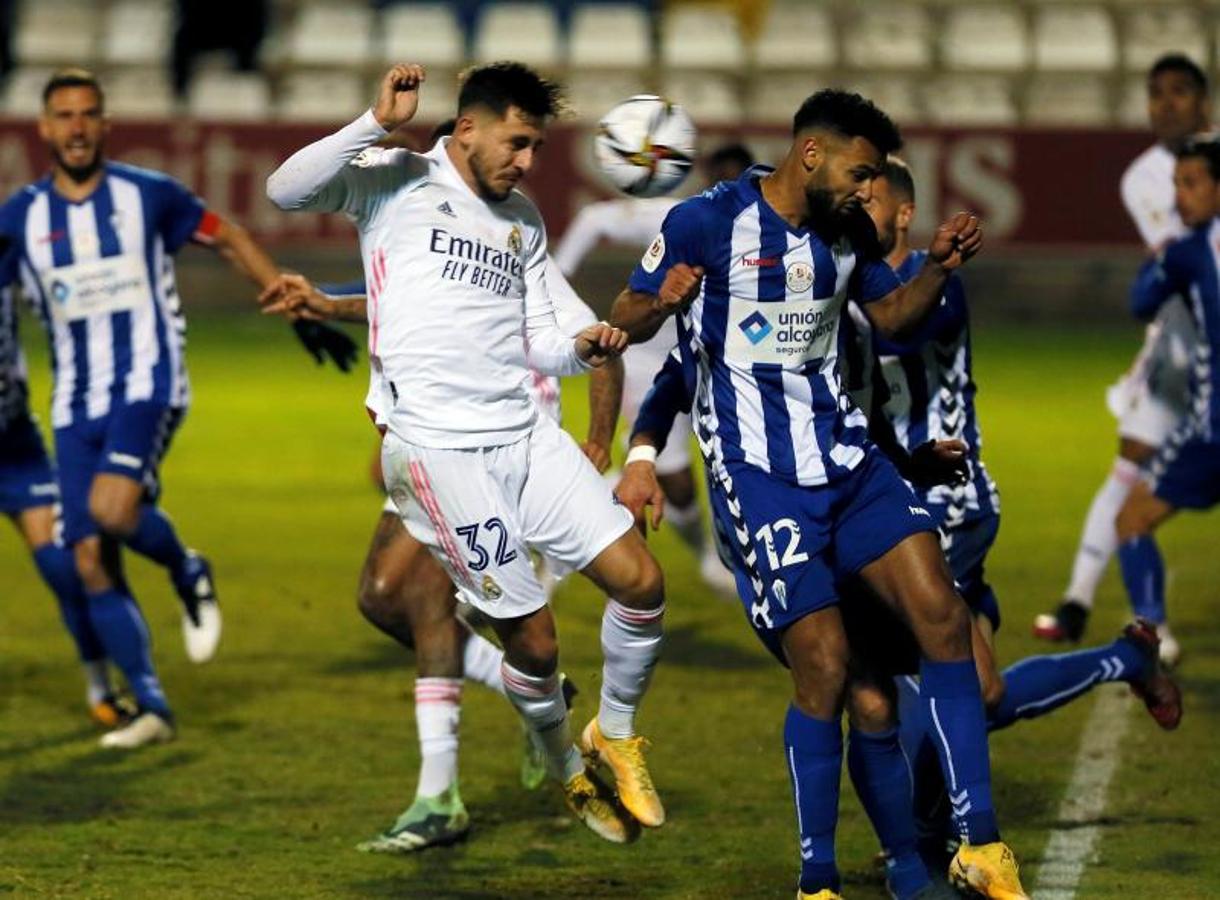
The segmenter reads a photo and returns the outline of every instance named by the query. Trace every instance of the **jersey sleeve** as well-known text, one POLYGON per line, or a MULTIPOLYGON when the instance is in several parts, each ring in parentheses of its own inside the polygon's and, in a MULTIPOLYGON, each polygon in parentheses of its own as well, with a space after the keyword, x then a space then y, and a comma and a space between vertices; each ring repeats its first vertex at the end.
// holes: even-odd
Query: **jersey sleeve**
POLYGON ((166 177, 157 179, 153 188, 156 212, 155 223, 169 253, 174 253, 190 240, 195 239, 205 243, 210 242, 220 224, 220 217, 208 211, 204 202, 184 185, 174 179, 166 177))
POLYGON ((1156 258, 1148 260, 1141 266, 1131 290, 1131 308, 1133 315, 1142 320, 1151 320, 1163 304, 1173 296, 1187 293, 1190 281, 1189 266, 1189 240, 1183 240, 1170 245, 1156 258))
POLYGON ((883 259, 865 258, 857 264, 850 278, 847 298, 862 303, 873 302, 891 293, 901 286, 901 281, 893 270, 883 259))
POLYGON ((654 295, 658 293, 667 271, 675 264, 702 265, 704 260, 703 224, 706 214, 704 198, 695 197, 678 204, 665 218, 660 231, 650 244, 629 279, 629 289, 634 292, 654 295))
POLYGON ((1120 195, 1124 205, 1144 244, 1152 250, 1162 247, 1180 233, 1178 223, 1170 211, 1166 198, 1172 191, 1172 184, 1157 184, 1137 161, 1124 174, 1120 183, 1120 195))
POLYGON ((598 319, 592 309, 581 299, 562 272, 554 258, 548 255, 545 271, 546 288, 552 303, 556 320, 560 331, 569 336, 574 336, 588 327, 597 323, 598 319))
POLYGON ((675 348, 667 356, 663 366, 654 378, 652 386, 642 402, 631 432, 632 438, 641 433, 649 435, 658 451, 663 450, 676 418, 680 412, 690 412, 692 400, 687 390, 687 380, 679 350, 675 348))
POLYGON ((547 251, 545 229, 539 217, 529 232, 524 275, 525 289, 524 303, 526 356, 529 367, 544 375, 564 376, 578 374, 587 370, 577 353, 575 341, 563 333, 558 326, 547 280, 547 269, 550 264, 547 251))

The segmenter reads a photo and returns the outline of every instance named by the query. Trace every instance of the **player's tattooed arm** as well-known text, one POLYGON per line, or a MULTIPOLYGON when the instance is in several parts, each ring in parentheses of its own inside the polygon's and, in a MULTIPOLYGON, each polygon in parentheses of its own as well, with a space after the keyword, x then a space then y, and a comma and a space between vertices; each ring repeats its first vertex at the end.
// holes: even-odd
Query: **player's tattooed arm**
POLYGON ((977 253, 982 245, 982 233, 978 218, 972 214, 961 212, 939 227, 928 249, 928 256, 922 268, 913 278, 882 298, 866 303, 863 307, 879 333, 886 338, 899 337, 908 330, 918 325, 939 302, 949 275, 977 253))
POLYGON ((677 263, 667 270, 661 285, 656 295, 624 289, 615 300, 611 310, 610 323, 628 333, 631 343, 642 343, 654 336, 668 317, 689 305, 698 294, 701 287, 704 273, 703 267, 677 263))
POLYGON ((582 446, 584 452, 600 473, 604 473, 611 464, 611 448, 621 405, 624 377, 624 367, 621 357, 613 357, 605 364, 591 373, 589 383, 590 423, 586 439, 582 446))
POLYGON ((331 320, 355 322, 367 322, 367 311, 366 296, 362 294, 332 297, 320 291, 304 276, 284 273, 279 275, 264 289, 259 298, 264 314, 280 314, 292 318, 302 318, 312 320, 331 320))

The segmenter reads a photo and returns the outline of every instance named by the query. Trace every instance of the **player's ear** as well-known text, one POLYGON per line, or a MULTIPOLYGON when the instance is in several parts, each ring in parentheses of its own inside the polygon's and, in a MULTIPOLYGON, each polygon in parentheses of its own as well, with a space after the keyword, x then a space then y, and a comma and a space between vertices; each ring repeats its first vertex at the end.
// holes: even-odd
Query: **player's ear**
POLYGON ((798 137, 800 155, 806 171, 812 172, 820 167, 825 156, 825 149, 824 140, 811 132, 798 137))
POLYGON ((477 113, 472 110, 467 110, 466 112, 460 113, 454 125, 453 136, 458 139, 462 143, 468 143, 472 140, 474 133, 477 129, 478 125, 476 117, 477 113))
POLYGON ((910 227, 915 215, 916 207, 913 202, 904 202, 899 205, 897 212, 896 223, 897 227, 905 229, 910 227))

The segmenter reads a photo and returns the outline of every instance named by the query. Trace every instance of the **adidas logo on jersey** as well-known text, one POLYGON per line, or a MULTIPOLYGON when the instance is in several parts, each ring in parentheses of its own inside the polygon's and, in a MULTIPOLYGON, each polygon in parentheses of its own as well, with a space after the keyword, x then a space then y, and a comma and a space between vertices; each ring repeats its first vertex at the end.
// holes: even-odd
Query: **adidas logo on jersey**
POLYGON ((457 217, 455 212, 448 201, 443 201, 437 208, 438 211, 452 218, 456 218, 457 217))

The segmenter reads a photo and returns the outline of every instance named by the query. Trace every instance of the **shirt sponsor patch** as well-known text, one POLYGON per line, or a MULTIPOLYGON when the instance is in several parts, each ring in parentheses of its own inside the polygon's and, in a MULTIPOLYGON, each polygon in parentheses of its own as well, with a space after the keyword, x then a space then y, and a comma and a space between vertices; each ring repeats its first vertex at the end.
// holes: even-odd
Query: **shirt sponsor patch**
POLYGON ((666 247, 663 234, 658 234, 648 248, 641 261, 641 266, 645 272, 650 273, 655 272, 664 256, 666 247))
POLYGON ((151 302, 152 292, 143 258, 135 255, 122 255, 50 269, 40 274, 52 317, 61 322, 77 321, 97 315, 133 309, 151 302))

